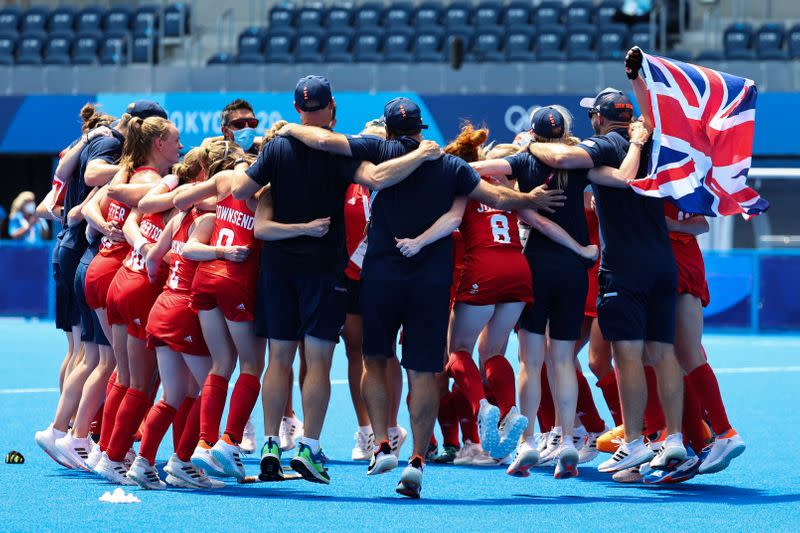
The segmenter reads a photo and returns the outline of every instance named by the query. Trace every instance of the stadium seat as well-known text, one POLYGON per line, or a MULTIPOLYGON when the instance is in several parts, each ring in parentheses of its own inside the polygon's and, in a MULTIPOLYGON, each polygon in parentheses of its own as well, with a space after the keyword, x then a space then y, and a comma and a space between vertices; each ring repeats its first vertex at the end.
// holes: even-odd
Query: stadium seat
POLYGON ((565 59, 565 55, 562 48, 565 32, 563 28, 555 26, 551 28, 537 31, 535 41, 536 59, 540 61, 557 61, 565 59))
POLYGON ((650 31, 650 24, 645 22, 646 23, 639 23, 632 25, 628 33, 628 39, 627 46, 629 47, 638 46, 646 51, 652 50, 655 48, 656 44, 650 31))
POLYGON ((156 35, 159 24, 159 11, 158 7, 151 5, 147 5, 138 8, 133 16, 132 30, 135 35, 139 36, 146 35, 156 35))
POLYGON ((598 57, 597 53, 594 49, 597 30, 594 25, 572 25, 567 33, 565 46, 568 60, 576 61, 595 61, 598 57))
POLYGON ((32 7, 23 14, 21 22, 21 31, 23 34, 40 33, 45 33, 47 30, 47 20, 49 12, 46 8, 38 7, 32 7))
POLYGON ((99 53, 99 63, 105 65, 123 65, 128 63, 128 42, 129 40, 127 32, 112 32, 105 34, 100 42, 99 53))
POLYGON ((533 30, 529 28, 519 27, 506 30, 505 42, 504 47, 507 61, 515 62, 528 62, 533 60, 535 56, 533 52, 534 34, 533 30))
POLYGON ((627 26, 620 24, 611 24, 601 28, 598 33, 596 44, 598 54, 598 58, 602 61, 615 61, 624 59, 626 53, 625 42, 628 31, 627 26))
POLYGON ((604 0, 597 6, 596 13, 596 24, 601 27, 611 24, 618 22, 614 19, 622 6, 622 0, 604 0))
POLYGON ((474 21, 474 25, 478 28, 484 28, 488 27, 493 28, 500 25, 502 17, 502 5, 496 1, 484 1, 479 4, 475 10, 474 21))
POLYGON ((755 58, 755 54, 751 47, 753 31, 751 25, 746 23, 735 23, 726 28, 723 34, 723 48, 726 59, 736 59, 747 60, 755 58))
POLYGON ((363 4, 356 10, 354 24, 356 28, 363 30, 377 30, 382 22, 382 18, 383 8, 382 4, 374 2, 368 2, 363 4))
POLYGON ((295 61, 302 63, 318 63, 323 61, 322 49, 323 37, 323 31, 309 29, 298 32, 295 50, 295 61))
POLYGON ((412 19, 412 8, 411 4, 401 3, 389 5, 384 12, 383 17, 383 25, 387 28, 393 29, 398 28, 406 28, 410 27, 412 19))
POLYGON ((32 33, 24 35, 18 40, 17 47, 16 64, 23 65, 38 65, 42 63, 42 51, 44 47, 44 34, 40 33, 32 33))
POLYGON ((753 44, 758 58, 766 60, 783 60, 788 59, 789 54, 783 47, 785 36, 785 30, 783 24, 777 23, 768 23, 761 26, 756 33, 753 44))
POLYGON ((505 11, 505 16, 504 21, 506 26, 511 27, 529 27, 531 23, 532 13, 532 6, 530 2, 515 0, 509 3, 505 11))
POLYGON ((227 53, 221 52, 214 55, 207 60, 207 65, 225 65, 232 64, 236 62, 236 58, 227 53))
POLYGON ((539 27, 544 27, 546 30, 548 26, 560 25, 563 14, 563 3, 559 1, 542 1, 535 10, 533 17, 534 23, 539 27))
POLYGON ((471 60, 478 62, 503 62, 506 56, 502 50, 503 46, 503 32, 498 29, 485 28, 483 29, 477 29, 474 36, 474 43, 472 47, 472 51, 469 56, 471 60))
POLYGON ((412 31, 408 29, 394 29, 386 34, 383 45, 384 55, 384 62, 398 62, 403 63, 410 62, 413 58, 411 51, 413 35, 412 31))
POLYGON ((450 4, 445 10, 443 17, 443 26, 449 29, 462 28, 470 26, 472 17, 472 8, 470 4, 462 1, 457 1, 450 4))
POLYGON ((189 5, 182 3, 168 5, 164 10, 164 37, 181 37, 190 33, 191 10, 189 5))
POLYGON ((17 39, 16 32, 9 32, 5 33, 0 33, 0 65, 6 66, 13 65, 16 49, 17 39))
POLYGON ((294 10, 290 5, 284 4, 278 4, 271 9, 269 13, 269 26, 270 30, 286 30, 290 29, 294 26, 295 16, 294 10))
POLYGON ((304 6, 298 10, 296 18, 296 25, 299 30, 310 30, 322 28, 323 16, 323 10, 321 6, 317 5, 311 5, 309 6, 304 6))
POLYGON ((71 32, 53 33, 49 35, 44 48, 44 63, 50 65, 67 65, 71 63, 71 51, 73 39, 71 32))
POLYGON ((72 63, 84 65, 97 63, 98 59, 99 44, 102 36, 99 32, 84 32, 79 34, 73 42, 72 55, 72 63))
POLYGON ((76 16, 76 13, 74 8, 67 6, 60 6, 51 12, 48 19, 48 29, 50 33, 63 32, 72 32, 74 29, 74 24, 76 16))
POLYGON ((333 5, 327 12, 325 19, 325 26, 330 30, 341 30, 350 28, 353 20, 353 9, 346 5, 333 5))
POLYGON ((414 28, 417 30, 426 30, 426 29, 439 27, 442 16, 441 2, 422 2, 414 13, 414 28))
POLYGON ((326 62, 343 63, 349 63, 353 62, 352 46, 353 38, 353 33, 347 29, 332 31, 325 36, 323 43, 323 49, 324 57, 326 62))
POLYGON ((264 49, 265 30, 260 27, 249 27, 242 31, 239 36, 237 42, 238 56, 263 55, 264 49))
POLYGON ((383 60, 383 56, 380 49, 383 36, 381 32, 376 30, 367 30, 358 32, 354 39, 353 48, 353 54, 355 62, 379 62, 383 60))
POLYGON ((265 38, 265 46, 266 50, 265 57, 265 61, 269 63, 289 63, 293 61, 292 53, 294 45, 294 33, 289 29, 270 29, 265 38))
POLYGON ((133 19, 133 10, 124 5, 117 5, 110 8, 103 16, 103 28, 106 33, 113 33, 128 32, 131 27, 131 23, 133 19))
POLYGON ((446 53, 443 46, 444 41, 442 32, 433 28, 418 31, 414 39, 414 58, 415 62, 432 63, 444 62, 446 57, 446 53))
POLYGON ((569 26, 579 24, 591 24, 595 10, 594 5, 591 1, 583 0, 576 0, 569 4, 566 9, 565 20, 565 24, 569 26))
POLYGON ((158 53, 158 36, 148 33, 142 33, 133 36, 131 43, 131 62, 142 64, 155 64, 159 62, 158 53))
POLYGON ((800 58, 800 24, 795 24, 789 31, 787 35, 787 44, 789 55, 792 59, 796 59, 800 58))
POLYGON ((700 52, 695 56, 695 60, 699 62, 708 61, 724 61, 725 57, 722 51, 716 50, 705 50, 700 52))
POLYGON ((22 15, 22 11, 18 8, 11 5, 0 10, 0 31, 4 34, 15 33, 19 31, 22 15))
POLYGON ((102 18, 103 12, 101 8, 95 6, 91 6, 83 9, 78 13, 75 25, 75 29, 77 33, 81 34, 89 32, 101 32, 102 23, 102 18))

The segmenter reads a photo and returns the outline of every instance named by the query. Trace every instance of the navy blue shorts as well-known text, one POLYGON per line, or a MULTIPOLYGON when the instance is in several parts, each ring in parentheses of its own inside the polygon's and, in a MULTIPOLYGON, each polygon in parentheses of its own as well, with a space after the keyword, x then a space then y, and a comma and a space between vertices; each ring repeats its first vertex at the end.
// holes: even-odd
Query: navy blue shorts
POLYGON ((407 369, 422 372, 439 372, 443 371, 450 309, 450 285, 425 283, 409 280, 391 281, 361 280, 361 306, 364 333, 363 348, 365 357, 394 357, 394 349, 399 329, 403 327, 403 339, 401 365, 407 369))
POLYGON ((74 288, 75 277, 77 268, 84 250, 76 250, 59 245, 54 255, 53 272, 55 282, 56 300, 56 327, 64 331, 70 332, 72 327, 80 324, 80 316, 74 288))
POLYGON ((599 291, 597 303, 598 323, 604 338, 609 341, 640 340, 673 344, 675 335, 675 321, 677 290, 677 272, 671 272, 632 276, 601 270, 599 274, 599 291))
POLYGON ((100 324, 99 319, 95 311, 90 308, 86 302, 85 295, 85 283, 86 273, 92 260, 98 252, 96 248, 90 247, 84 253, 81 259, 76 272, 74 286, 74 292, 76 296, 76 303, 79 310, 81 329, 81 340, 85 342, 92 342, 99 345, 109 346, 110 344, 100 324))
POLYGON ((532 270, 533 303, 525 308, 519 320, 519 327, 533 333, 544 335, 549 322, 549 337, 555 340, 576 340, 580 338, 582 324, 584 319, 584 310, 586 297, 588 290, 588 276, 586 270, 556 270, 536 267, 533 262, 529 262, 532 270))
POLYGON ((348 277, 345 277, 345 283, 347 290, 347 299, 346 314, 361 315, 360 294, 360 280, 354 280, 348 277))
POLYGON ((347 300, 347 291, 343 279, 332 275, 295 274, 272 272, 260 272, 257 290, 255 320, 255 329, 258 336, 278 340, 298 341, 308 336, 334 342, 338 341, 345 319, 347 300))

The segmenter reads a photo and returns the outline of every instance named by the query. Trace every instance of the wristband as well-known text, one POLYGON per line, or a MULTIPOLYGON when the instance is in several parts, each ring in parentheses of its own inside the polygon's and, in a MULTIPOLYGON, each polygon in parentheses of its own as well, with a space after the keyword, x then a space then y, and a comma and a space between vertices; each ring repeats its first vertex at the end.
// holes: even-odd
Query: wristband
POLYGON ((160 182, 160 184, 167 186, 167 187, 170 192, 174 190, 178 185, 179 181, 177 176, 173 174, 169 174, 164 176, 160 182))
POLYGON ((630 144, 638 146, 641 150, 642 147, 643 149, 644 143, 640 141, 630 141, 630 144))
POLYGON ((133 247, 135 251, 141 255, 143 255, 142 254, 141 250, 144 245, 149 244, 149 242, 145 237, 141 236, 139 236, 134 243, 133 247))
POLYGON ((234 168, 236 168, 239 164, 243 163, 247 163, 249 166, 249 162, 247 159, 243 158, 240 158, 236 160, 234 164, 234 168))

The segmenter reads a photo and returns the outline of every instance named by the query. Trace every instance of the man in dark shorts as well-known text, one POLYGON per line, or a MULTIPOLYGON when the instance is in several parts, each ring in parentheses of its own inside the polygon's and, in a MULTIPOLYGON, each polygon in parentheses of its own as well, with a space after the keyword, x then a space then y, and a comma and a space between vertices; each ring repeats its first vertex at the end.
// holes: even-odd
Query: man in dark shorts
MULTIPOLYGON (((593 184, 603 244, 599 281, 600 290, 597 307, 599 325, 604 338, 612 343, 613 355, 618 372, 626 441, 609 460, 597 467, 603 472, 615 472, 635 467, 649 461, 654 469, 685 459, 686 454, 681 433, 683 390, 682 373, 674 353, 674 343, 677 273, 664 216, 663 200, 639 195, 629 188, 619 189, 593 184), (643 362, 646 358, 657 372, 659 394, 665 413, 668 435, 658 456, 644 444, 642 436, 643 416, 647 393, 643 362)), ((581 106, 587 108, 596 135, 576 146, 536 143, 530 145, 530 152, 550 167, 568 169, 591 168, 602 166, 619 167, 629 148, 628 127, 633 118, 633 106, 625 93, 608 87, 595 97, 581 99, 581 106)), ((637 176, 645 176, 649 157, 649 145, 643 151, 637 176)))
MULTIPOLYGON (((448 213, 457 196, 467 196, 500 209, 546 208, 561 201, 560 191, 549 191, 539 188, 527 194, 491 185, 481 180, 466 162, 454 156, 446 155, 439 159, 424 163, 404 181, 373 195, 367 249, 362 272, 361 306, 364 325, 365 374, 362 388, 377 443, 367 474, 385 473, 397 466, 397 459, 391 452, 388 435, 387 367, 400 327, 404 332, 401 364, 407 369, 410 392, 409 408, 411 416, 414 450, 409 464, 402 473, 396 492, 416 499, 420 495, 424 459, 437 415, 439 395, 435 374, 443 370, 449 314, 450 286, 452 282, 452 241, 449 234, 424 248, 413 257, 406 257, 398 250, 398 239, 415 238, 448 213)), ((283 132, 312 146, 377 164, 414 152, 422 141, 421 131, 427 128, 422 121, 419 107, 408 98, 395 98, 383 108, 388 140, 365 136, 348 137, 319 129, 290 125, 283 132)))
MULTIPOLYGON (((270 184, 275 222, 286 224, 304 223, 323 218, 331 219, 328 231, 319 237, 304 236, 263 242, 255 321, 256 333, 269 338, 269 362, 263 384, 266 443, 262 451, 262 478, 282 479, 278 430, 288 394, 288 376, 299 341, 304 340, 307 371, 302 389, 304 410, 304 433, 299 450, 291 465, 307 480, 320 483, 329 483, 325 457, 320 448, 319 439, 330 395, 330 366, 334 348, 345 320, 347 294, 344 282, 344 271, 347 261, 343 213, 345 193, 350 183, 355 182, 373 189, 386 186, 406 176, 429 156, 440 157, 438 145, 379 167, 352 159, 313 149, 293 138, 277 137, 265 146, 256 162, 248 169, 246 160, 237 163, 232 192, 237 199, 249 198, 264 185, 270 184)), ((334 103, 329 82, 320 76, 307 76, 299 81, 295 90, 295 106, 303 123, 320 127, 329 127, 333 120, 334 103)))

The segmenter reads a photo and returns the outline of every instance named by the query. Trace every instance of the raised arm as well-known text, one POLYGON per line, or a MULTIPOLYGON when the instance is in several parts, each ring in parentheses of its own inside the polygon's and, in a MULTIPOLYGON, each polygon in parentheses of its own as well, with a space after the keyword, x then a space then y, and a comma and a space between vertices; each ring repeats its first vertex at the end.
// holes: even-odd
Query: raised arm
POLYGON ((248 257, 250 250, 244 246, 211 246, 208 244, 214 229, 215 217, 213 214, 209 213, 198 218, 191 233, 189 238, 183 248, 181 256, 187 259, 197 261, 209 261, 217 259, 238 262, 242 262, 248 257))
POLYGON ((642 122, 633 122, 629 128, 629 134, 630 142, 628 151, 619 169, 606 166, 591 169, 588 174, 588 179, 594 183, 601 185, 618 188, 625 188, 629 186, 629 182, 635 179, 639 168, 641 157, 641 152, 649 137, 649 132, 642 122))
POLYGON ((543 235, 560 245, 589 260, 596 260, 599 251, 597 246, 591 244, 587 246, 582 245, 573 239, 569 233, 554 222, 533 210, 528 209, 518 211, 519 218, 543 235))
POLYGON ((309 147, 320 150, 347 156, 352 156, 349 142, 347 136, 332 131, 324 128, 289 123, 279 130, 278 135, 293 137, 309 147))
POLYGON ((307 223, 287 224, 277 222, 273 220, 274 212, 270 191, 264 191, 261 195, 256 209, 254 235, 260 240, 271 241, 293 238, 301 236, 321 237, 328 233, 330 222, 330 217, 317 219, 307 223))
POLYGON ((369 162, 362 162, 354 177, 354 181, 372 190, 379 190, 390 187, 402 181, 417 169, 422 163, 440 158, 444 153, 436 142, 430 141, 422 141, 416 149, 400 157, 385 161, 376 166, 369 162))
POLYGON ((588 169, 594 166, 591 156, 584 150, 576 146, 570 146, 559 143, 539 143, 533 142, 528 147, 529 151, 543 163, 551 168, 566 169, 588 169))
POLYGON ((493 159, 489 160, 479 161, 470 163, 473 169, 481 176, 507 176, 512 174, 512 168, 509 162, 504 159, 493 159))
POLYGON ((667 228, 669 232, 683 233, 695 236, 701 235, 708 232, 710 228, 709 224, 705 216, 700 215, 694 215, 690 217, 682 220, 676 220, 666 217, 667 228))
POLYGON ((165 227, 155 244, 150 248, 145 257, 146 270, 151 283, 155 282, 163 260, 170 250, 175 231, 183 219, 185 213, 180 213, 178 216, 172 217, 165 227))
POLYGON ((467 198, 463 196, 459 196, 454 201, 450 209, 436 220, 432 225, 421 234, 414 238, 395 239, 397 242, 397 247, 405 257, 411 257, 417 254, 424 247, 449 235, 460 226, 467 202, 467 198))
POLYGON ((646 87, 646 83, 640 74, 643 62, 643 51, 638 47, 633 47, 626 53, 625 64, 626 73, 631 82, 636 100, 645 122, 648 129, 652 130, 654 127, 654 123, 651 104, 646 87))
POLYGON ((181 211, 185 211, 197 203, 208 198, 216 197, 217 191, 216 177, 212 178, 181 191, 176 194, 173 201, 175 207, 181 211))
POLYGON ((562 206, 565 198, 562 191, 557 189, 549 190, 545 185, 541 185, 527 193, 523 193, 501 186, 492 185, 481 179, 478 184, 468 196, 473 199, 501 210, 516 210, 528 208, 553 212, 553 208, 562 206))

